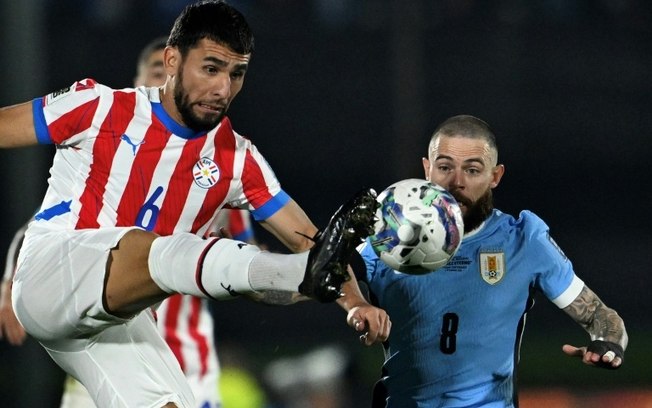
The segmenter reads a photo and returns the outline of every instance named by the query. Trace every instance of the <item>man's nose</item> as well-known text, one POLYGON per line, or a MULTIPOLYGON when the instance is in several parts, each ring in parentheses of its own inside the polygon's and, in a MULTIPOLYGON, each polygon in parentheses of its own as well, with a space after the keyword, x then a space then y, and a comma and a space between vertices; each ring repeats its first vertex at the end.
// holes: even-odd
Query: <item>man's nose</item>
POLYGON ((230 94, 231 84, 231 77, 229 73, 221 73, 215 78, 215 82, 213 88, 213 94, 222 98, 228 98, 230 94))
POLYGON ((460 170, 456 170, 452 172, 451 177, 450 186, 458 189, 460 188, 464 188, 465 182, 464 176, 464 172, 460 170))

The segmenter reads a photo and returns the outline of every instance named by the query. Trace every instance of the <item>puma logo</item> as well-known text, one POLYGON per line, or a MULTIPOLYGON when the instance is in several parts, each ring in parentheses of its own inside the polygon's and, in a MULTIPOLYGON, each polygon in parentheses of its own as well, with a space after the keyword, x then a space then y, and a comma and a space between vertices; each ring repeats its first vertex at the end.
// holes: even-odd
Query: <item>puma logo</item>
POLYGON ((132 147, 132 151, 135 157, 138 146, 145 143, 144 140, 137 144, 132 142, 128 135, 124 134, 121 136, 121 140, 124 141, 132 147))
POLYGON ((224 290, 226 290, 231 296, 235 297, 240 295, 239 293, 231 288, 231 285, 226 286, 222 283, 220 283, 220 284, 224 290))

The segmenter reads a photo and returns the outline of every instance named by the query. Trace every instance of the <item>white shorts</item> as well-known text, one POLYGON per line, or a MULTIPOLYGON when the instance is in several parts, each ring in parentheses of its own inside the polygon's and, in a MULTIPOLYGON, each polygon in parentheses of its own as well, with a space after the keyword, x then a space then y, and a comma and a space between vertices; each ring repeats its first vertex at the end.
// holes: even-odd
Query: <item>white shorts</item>
MULTIPOLYGON (((195 396, 195 408, 218 408, 222 407, 219 396, 218 387, 219 376, 217 372, 212 371, 201 377, 195 375, 186 377, 195 396)), ((66 380, 60 406, 60 408, 95 408, 96 406, 88 392, 83 385, 68 375, 66 380)))
POLYGON ((18 260, 12 296, 17 317, 28 333, 41 343, 56 363, 85 386, 98 407, 159 407, 173 401, 178 407, 194 408, 194 397, 177 361, 158 331, 152 314, 149 309, 130 319, 122 319, 107 313, 102 303, 107 261, 110 251, 131 228, 107 228, 95 230, 53 231, 38 226, 38 222, 33 222, 28 229, 18 260))

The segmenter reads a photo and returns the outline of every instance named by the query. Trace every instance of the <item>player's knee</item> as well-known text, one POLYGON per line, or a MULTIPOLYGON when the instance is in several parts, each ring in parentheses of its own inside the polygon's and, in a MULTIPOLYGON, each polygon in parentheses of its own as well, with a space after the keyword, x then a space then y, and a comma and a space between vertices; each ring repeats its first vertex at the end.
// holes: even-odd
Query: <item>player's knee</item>
POLYGON ((135 256, 147 260, 147 258, 151 244, 158 236, 156 233, 139 229, 130 229, 120 240, 115 248, 112 249, 112 255, 123 253, 127 256, 135 256))
POLYGON ((126 233, 111 251, 108 259, 105 279, 103 300, 105 309, 110 313, 120 317, 128 317, 163 299, 168 296, 151 280, 147 263, 152 242, 159 236, 155 233, 134 229, 126 233))

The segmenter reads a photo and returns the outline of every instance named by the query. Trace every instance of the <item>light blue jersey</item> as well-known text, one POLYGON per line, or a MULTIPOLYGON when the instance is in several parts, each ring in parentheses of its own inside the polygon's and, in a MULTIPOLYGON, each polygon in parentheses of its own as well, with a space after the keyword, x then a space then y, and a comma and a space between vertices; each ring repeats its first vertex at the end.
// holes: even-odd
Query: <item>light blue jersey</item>
POLYGON ((548 227, 540 218, 528 211, 523 211, 518 219, 495 210, 479 230, 465 237, 455 257, 444 267, 430 274, 417 276, 396 272, 380 261, 368 243, 363 246, 362 255, 365 260, 370 293, 374 302, 387 311, 392 321, 392 330, 386 346, 386 357, 380 391, 387 393, 387 407, 399 408, 424 407, 514 407, 516 398, 514 374, 526 312, 533 305, 532 290, 539 290, 559 307, 566 307, 581 291, 584 283, 575 276, 571 263, 550 236, 548 227))

